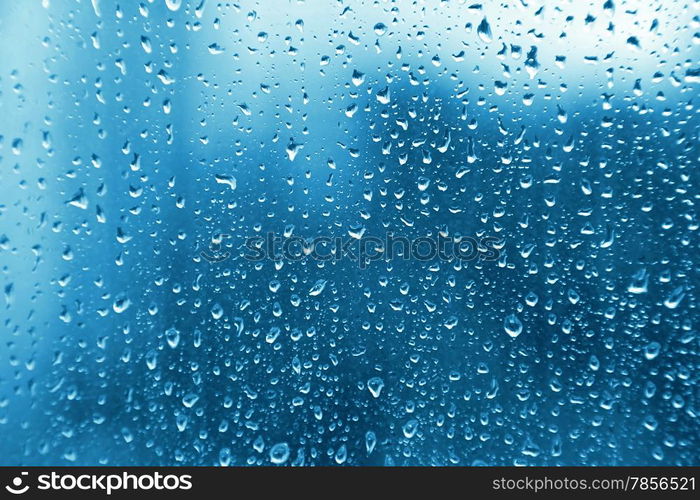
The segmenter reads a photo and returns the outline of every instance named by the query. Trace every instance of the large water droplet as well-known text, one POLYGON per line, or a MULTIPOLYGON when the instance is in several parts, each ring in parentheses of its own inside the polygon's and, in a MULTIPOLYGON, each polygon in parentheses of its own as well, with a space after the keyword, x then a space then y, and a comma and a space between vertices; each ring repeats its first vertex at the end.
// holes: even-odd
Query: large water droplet
POLYGON ((320 278, 313 286, 310 290, 309 295, 313 296, 317 296, 321 294, 325 288, 327 281, 320 278))
POLYGON ((373 377, 368 380, 367 386, 369 390, 373 397, 377 398, 379 397, 384 386, 384 381, 379 377, 373 377))
POLYGON ((477 33, 480 39, 489 44, 492 40, 492 34, 490 25, 485 16, 480 23, 477 28, 477 33))
POLYGON ((270 457, 270 461, 274 464, 281 464, 285 463, 288 459, 290 454, 290 450, 289 445, 285 442, 281 443, 278 443, 272 446, 269 453, 270 457))
POLYGON ((518 337, 521 333, 523 329, 523 325, 519 318, 514 314, 510 314, 505 318, 504 323, 504 328, 506 333, 513 338, 518 337))

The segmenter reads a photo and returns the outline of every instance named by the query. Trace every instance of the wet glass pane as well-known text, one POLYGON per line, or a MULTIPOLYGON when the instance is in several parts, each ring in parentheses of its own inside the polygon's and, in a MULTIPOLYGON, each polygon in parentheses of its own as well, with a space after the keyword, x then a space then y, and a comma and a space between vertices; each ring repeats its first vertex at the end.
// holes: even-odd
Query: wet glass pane
POLYGON ((697 1, 387 1, 38 0, 0 4, 0 254, 2 297, 0 361, 0 464, 69 465, 611 465, 698 464, 698 136, 700 13, 697 1))

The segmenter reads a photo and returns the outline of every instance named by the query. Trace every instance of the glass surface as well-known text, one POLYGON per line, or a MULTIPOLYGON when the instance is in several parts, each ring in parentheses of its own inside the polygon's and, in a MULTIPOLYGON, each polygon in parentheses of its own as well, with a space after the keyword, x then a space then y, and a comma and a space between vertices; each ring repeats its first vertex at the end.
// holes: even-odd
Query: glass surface
POLYGON ((0 464, 65 465, 698 465, 698 212, 700 4, 696 1, 384 1, 40 0, 0 3, 0 256, 2 296, 0 360, 0 464))

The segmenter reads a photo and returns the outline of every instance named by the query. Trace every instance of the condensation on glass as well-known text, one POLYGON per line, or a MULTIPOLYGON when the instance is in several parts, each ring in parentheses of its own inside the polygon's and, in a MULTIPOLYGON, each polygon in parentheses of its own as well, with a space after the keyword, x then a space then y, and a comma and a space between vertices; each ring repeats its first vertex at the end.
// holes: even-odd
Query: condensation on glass
POLYGON ((343 1, 217 1, 209 0, 3 2, 0 8, 0 192, 1 337, 0 352, 0 464, 243 465, 698 465, 698 183, 698 136, 700 12, 697 2, 600 0, 595 2, 343 1))

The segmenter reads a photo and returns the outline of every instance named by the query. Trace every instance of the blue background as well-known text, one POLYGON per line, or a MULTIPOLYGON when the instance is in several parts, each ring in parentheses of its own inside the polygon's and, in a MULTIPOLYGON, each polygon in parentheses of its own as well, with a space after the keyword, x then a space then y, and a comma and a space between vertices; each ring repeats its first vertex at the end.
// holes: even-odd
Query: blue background
POLYGON ((152 1, 46 1, 0 3, 0 112, 0 262, 4 294, 0 335, 0 464, 223 465, 261 464, 428 465, 698 465, 697 312, 698 2, 470 2, 152 1), (410 238, 446 233, 500 238, 498 261, 379 260, 363 270, 354 261, 248 261, 240 256, 243 239, 266 233, 342 237, 361 228, 374 237, 391 232, 410 238), (201 257, 220 233, 231 257, 215 264, 201 257), (511 314, 524 326, 514 339, 504 329, 511 314), (308 294, 318 279, 327 283, 320 295, 308 294), (235 189, 216 178, 235 178, 235 189))

